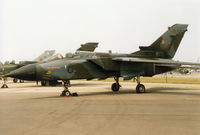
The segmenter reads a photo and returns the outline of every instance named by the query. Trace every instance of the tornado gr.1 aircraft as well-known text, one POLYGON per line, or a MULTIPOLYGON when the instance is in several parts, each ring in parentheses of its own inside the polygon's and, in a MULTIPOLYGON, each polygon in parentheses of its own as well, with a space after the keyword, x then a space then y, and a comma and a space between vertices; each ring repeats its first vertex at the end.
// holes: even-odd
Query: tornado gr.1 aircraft
MULTIPOLYGON (((98 43, 96 42, 87 42, 89 43, 81 44, 81 47, 77 49, 75 53, 74 54, 72 53, 68 53, 64 56, 67 58, 74 58, 87 57, 84 55, 88 53, 85 52, 92 52, 98 47, 98 43)), ((41 85, 44 86, 57 86, 55 85, 59 84, 58 80, 52 79, 47 79, 49 80, 44 79, 44 80, 42 79, 38 81, 42 81, 41 82, 41 85)), ((57 55, 54 56, 45 61, 46 62, 52 61, 62 59, 64 58, 62 56, 57 54, 57 55)), ((37 81, 39 80, 35 80, 37 81)))
MULTIPOLYGON (((23 66, 34 63, 37 63, 49 58, 50 57, 55 53, 55 50, 47 50, 35 59, 32 61, 22 61, 18 64, 17 65, 14 61, 10 63, 8 62, 7 62, 4 64, 1 63, 0 66, 0 79, 1 77, 1 76, 6 74, 23 66)), ((6 78, 3 78, 4 82, 3 86, 2 87, 2 88, 6 88, 9 87, 5 84, 6 78)), ((15 83, 18 81, 15 77, 13 80, 14 84, 15 83)), ((22 80, 20 80, 20 82, 25 82, 22 80)))
POLYGON ((67 58, 50 62, 28 65, 18 69, 6 75, 6 76, 13 77, 26 80, 63 80, 65 89, 62 91, 61 96, 66 96, 72 95, 68 89, 69 85, 69 80, 81 79, 85 79, 90 80, 96 78, 100 80, 105 79, 113 76, 116 82, 112 84, 111 89, 116 92, 120 89, 119 79, 121 76, 125 80, 136 79, 137 83, 136 92, 139 93, 145 93, 145 86, 139 82, 141 76, 147 77, 151 77, 154 75, 170 71, 178 68, 182 65, 200 65, 197 63, 193 63, 176 61, 172 60, 187 29, 188 25, 184 24, 176 24, 171 27, 154 42, 149 46, 140 46, 139 48, 140 50, 136 52, 128 54, 96 53, 98 52, 81 52, 86 57, 67 58))
POLYGON ((3 75, 8 73, 11 72, 11 71, 26 65, 29 64, 36 63, 40 61, 44 61, 43 60, 48 58, 52 56, 53 56, 53 55, 55 52, 55 50, 47 50, 35 59, 32 61, 22 61, 18 64, 14 64, 16 63, 14 61, 10 63, 8 62, 4 63, 6 64, 1 63, 0 66, 0 75, 3 75))
MULTIPOLYGON (((30 64, 31 64, 35 65, 33 64, 48 62, 56 60, 63 59, 63 56, 59 53, 55 55, 54 56, 55 50, 46 50, 46 51, 32 61, 22 61, 18 64, 15 64, 14 62, 2 64, 1 62, 0 65, 0 75, 4 75, 23 66, 30 64)), ((82 44, 81 47, 76 50, 75 54, 70 53, 66 54, 66 57, 70 58, 75 57, 84 57, 84 53, 82 52, 92 52, 98 47, 98 43, 96 42, 87 42, 89 43, 82 44)), ((58 84, 57 80, 40 80, 42 86, 51 85, 49 86, 54 86, 58 84)), ((14 84, 15 83, 18 81, 15 77, 13 80, 14 84)), ((5 88, 9 87, 4 83, 2 87, 2 88, 6 87, 5 88)), ((23 82, 23 80, 20 80, 20 82, 23 82)), ((37 81, 39 80, 34 80, 37 81)))

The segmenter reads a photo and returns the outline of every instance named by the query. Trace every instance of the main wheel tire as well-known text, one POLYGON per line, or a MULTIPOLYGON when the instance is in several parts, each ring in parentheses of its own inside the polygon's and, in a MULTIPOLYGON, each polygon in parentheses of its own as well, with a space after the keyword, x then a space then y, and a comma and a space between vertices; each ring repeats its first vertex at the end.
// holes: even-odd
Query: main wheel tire
POLYGON ((145 93, 146 90, 144 85, 142 84, 138 84, 136 88, 136 92, 139 93, 145 93))
POLYGON ((20 80, 20 83, 24 83, 24 80, 20 80))
POLYGON ((113 92, 115 92, 119 91, 120 87, 120 85, 116 83, 113 83, 111 88, 113 92))
POLYGON ((17 83, 18 79, 14 78, 13 81, 15 83, 17 83))
POLYGON ((41 85, 44 86, 46 86, 46 81, 41 81, 41 85))
POLYGON ((72 94, 68 91, 66 91, 66 96, 70 96, 72 94))

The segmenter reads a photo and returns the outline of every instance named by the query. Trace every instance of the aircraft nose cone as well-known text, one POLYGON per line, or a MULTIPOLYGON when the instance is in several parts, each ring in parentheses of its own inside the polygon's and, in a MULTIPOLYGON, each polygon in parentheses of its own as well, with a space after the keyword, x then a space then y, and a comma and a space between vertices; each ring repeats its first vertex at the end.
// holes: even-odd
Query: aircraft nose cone
POLYGON ((35 64, 29 64, 31 65, 27 65, 15 70, 10 72, 10 73, 5 75, 5 77, 10 77, 17 78, 23 80, 36 80, 36 68, 35 64))

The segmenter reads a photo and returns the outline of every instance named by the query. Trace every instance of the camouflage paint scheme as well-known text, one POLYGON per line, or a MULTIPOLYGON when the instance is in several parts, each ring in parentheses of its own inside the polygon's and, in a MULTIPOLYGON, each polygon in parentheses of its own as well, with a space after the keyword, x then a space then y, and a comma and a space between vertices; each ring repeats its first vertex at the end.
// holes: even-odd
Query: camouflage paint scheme
POLYGON ((85 51, 94 52, 94 50, 98 47, 98 43, 96 42, 89 42, 85 44, 82 44, 80 48, 77 49, 77 51, 85 51))
POLYGON ((0 67, 0 75, 3 75, 8 73, 20 67, 18 64, 1 64, 0 67))
POLYGON ((47 50, 39 56, 33 61, 21 61, 19 64, 11 63, 0 64, 0 75, 4 75, 11 72, 12 71, 17 69, 21 67, 26 65, 41 62, 39 61, 50 57, 55 53, 55 50, 47 50))
MULTIPOLYGON (((10 73, 12 71, 29 64, 35 65, 39 63, 41 64, 41 63, 53 61, 61 59, 63 59, 63 56, 60 54, 53 55, 55 52, 55 50, 47 50, 39 56, 33 61, 22 61, 18 64, 9 63, 5 64, 0 64, 0 75, 4 75, 10 73)), ((79 58, 85 56, 82 56, 82 52, 89 52, 93 51, 97 48, 98 44, 99 43, 93 42, 87 42, 89 43, 82 44, 80 48, 76 50, 75 54, 71 54, 70 52, 70 58, 73 57, 79 58)), ((55 86, 58 82, 54 80, 49 80, 46 82, 45 83, 46 78, 45 80, 41 79, 41 84, 44 86, 48 85, 55 86)), ((14 79, 13 82, 17 82, 17 79, 14 79)))
POLYGON ((136 52, 129 54, 117 54, 107 53, 85 52, 80 52, 78 56, 80 57, 67 58, 60 60, 53 61, 44 63, 32 64, 23 67, 11 72, 8 76, 26 80, 64 80, 85 79, 89 80, 97 78, 98 79, 105 79, 109 77, 122 77, 126 80, 129 80, 135 77, 140 76, 151 76, 162 73, 170 71, 178 68, 182 65, 194 65, 197 63, 192 63, 175 61, 171 60, 173 58, 184 35, 187 30, 188 25, 184 24, 176 24, 168 28, 168 30, 149 46, 139 46, 140 50, 136 52))

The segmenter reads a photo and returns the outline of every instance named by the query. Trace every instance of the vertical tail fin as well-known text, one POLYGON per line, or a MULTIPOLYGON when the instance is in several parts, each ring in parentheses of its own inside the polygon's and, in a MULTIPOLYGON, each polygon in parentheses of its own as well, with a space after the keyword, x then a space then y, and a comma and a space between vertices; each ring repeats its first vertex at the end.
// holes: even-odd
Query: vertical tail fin
POLYGON ((98 47, 98 43, 96 42, 87 42, 89 43, 82 44, 80 48, 76 50, 79 51, 88 51, 92 52, 98 47))
MULTIPOLYGON (((174 56, 184 35, 187 30, 188 25, 186 24, 176 24, 171 27, 169 27, 167 31, 162 35, 154 42, 149 46, 146 47, 140 46, 140 51, 136 52, 136 54, 142 54, 140 55, 150 54, 154 56, 154 57, 161 58, 165 58, 172 59, 174 56)), ((135 54, 134 52, 133 54, 135 54)))

